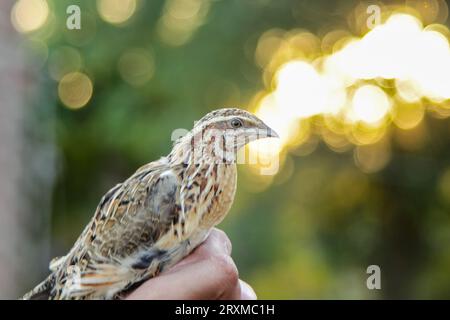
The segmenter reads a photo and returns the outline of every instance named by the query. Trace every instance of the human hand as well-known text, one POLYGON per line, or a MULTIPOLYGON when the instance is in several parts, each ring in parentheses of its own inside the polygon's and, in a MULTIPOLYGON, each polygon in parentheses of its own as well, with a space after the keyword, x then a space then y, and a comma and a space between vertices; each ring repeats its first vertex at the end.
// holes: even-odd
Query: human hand
POLYGON ((126 299, 145 300, 161 300, 170 299, 179 300, 204 299, 256 300, 256 295, 252 288, 246 283, 239 279, 238 271, 231 257, 231 242, 223 231, 214 228, 207 239, 189 255, 172 267, 154 278, 150 279, 145 282, 134 291, 128 295, 126 299))

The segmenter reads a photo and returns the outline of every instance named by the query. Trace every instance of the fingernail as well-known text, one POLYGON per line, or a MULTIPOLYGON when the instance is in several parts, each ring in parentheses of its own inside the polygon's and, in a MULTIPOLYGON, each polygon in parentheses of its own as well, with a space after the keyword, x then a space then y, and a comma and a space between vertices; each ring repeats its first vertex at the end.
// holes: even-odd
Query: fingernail
POLYGON ((255 292, 251 287, 250 285, 249 285, 245 282, 241 280, 240 279, 241 295, 241 299, 244 300, 257 300, 257 297, 255 292))

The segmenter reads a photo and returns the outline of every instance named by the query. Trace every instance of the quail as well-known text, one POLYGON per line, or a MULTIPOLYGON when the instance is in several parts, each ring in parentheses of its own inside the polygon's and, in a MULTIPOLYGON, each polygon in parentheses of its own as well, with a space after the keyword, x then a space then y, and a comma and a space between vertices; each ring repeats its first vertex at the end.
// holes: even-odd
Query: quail
POLYGON ((278 137, 276 133, 257 117, 249 112, 235 108, 226 108, 212 111, 196 122, 192 130, 175 142, 169 155, 144 165, 126 180, 112 188, 103 196, 92 218, 66 256, 53 259, 50 263, 50 275, 32 290, 23 296, 23 299, 116 299, 137 285, 177 263, 206 239, 211 229, 223 220, 233 203, 237 179, 236 159, 237 151, 250 141, 270 137, 278 137))

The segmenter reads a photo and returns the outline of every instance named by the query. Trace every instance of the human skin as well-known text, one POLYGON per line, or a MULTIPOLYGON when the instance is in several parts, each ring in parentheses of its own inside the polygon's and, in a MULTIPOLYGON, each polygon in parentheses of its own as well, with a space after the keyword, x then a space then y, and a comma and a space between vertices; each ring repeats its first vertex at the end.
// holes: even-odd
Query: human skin
POLYGON ((189 255, 175 265, 154 278, 148 280, 126 297, 126 299, 137 300, 163 300, 167 299, 182 300, 208 299, 251 300, 256 299, 256 295, 252 288, 246 283, 239 279, 238 271, 231 257, 231 242, 223 231, 214 228, 207 239, 189 255))

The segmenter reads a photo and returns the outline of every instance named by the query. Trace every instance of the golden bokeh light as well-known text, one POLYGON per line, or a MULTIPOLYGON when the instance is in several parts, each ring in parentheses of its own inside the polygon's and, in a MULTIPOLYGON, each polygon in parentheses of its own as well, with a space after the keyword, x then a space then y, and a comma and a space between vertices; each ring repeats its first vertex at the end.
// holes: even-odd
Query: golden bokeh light
POLYGON ((150 51, 144 49, 138 48, 134 48, 126 51, 120 58, 118 62, 118 66, 119 72, 123 79, 133 86, 141 86, 148 82, 152 78, 154 71, 155 66, 153 56, 150 51))
POLYGON ((448 14, 448 8, 445 0, 406 0, 406 4, 407 6, 415 9, 420 15, 422 19, 425 23, 441 22, 441 23, 446 21, 448 14))
POLYGON ((398 103, 394 111, 393 120, 394 124, 401 129, 407 130, 416 127, 422 120, 424 116, 425 111, 422 103, 418 102, 412 104, 398 103))
POLYGON ((354 151, 354 157, 356 165, 365 173, 373 173, 379 171, 385 167, 389 162, 391 155, 390 146, 385 139, 375 144, 364 146, 357 146, 354 151))
POLYGON ((276 30, 270 30, 262 35, 259 40, 255 52, 255 60, 258 65, 263 68, 269 64, 273 56, 277 51, 283 44, 285 40, 283 38, 283 31, 275 29, 276 30))
POLYGON ((350 131, 347 136, 350 142, 356 145, 369 145, 377 142, 381 140, 386 133, 386 125, 380 126, 368 126, 361 122, 358 122, 350 127, 350 131))
POLYGON ((136 0, 97 0, 97 7, 100 17, 105 21, 112 24, 119 25, 124 23, 132 17, 136 10, 136 0))
POLYGON ((34 31, 42 27, 45 23, 49 15, 49 8, 46 0, 18 0, 14 5, 11 12, 11 19, 12 23, 16 30, 22 33, 26 33, 34 31))
POLYGON ((396 79, 395 81, 396 91, 397 89, 398 98, 404 102, 409 103, 413 103, 418 102, 421 100, 421 96, 418 88, 416 83, 412 82, 412 81, 400 79, 396 79))
POLYGON ((348 140, 345 135, 339 134, 336 133, 330 130, 325 129, 321 131, 321 136, 323 140, 330 149, 336 152, 344 152, 349 150, 351 146, 350 142, 348 140))
POLYGON ((328 54, 328 53, 332 53, 334 49, 336 44, 343 39, 348 39, 351 35, 352 34, 348 31, 340 29, 338 29, 329 32, 325 34, 326 35, 322 38, 321 47, 322 52, 328 54))
POLYGON ((349 116, 354 121, 360 121, 364 122, 368 124, 376 124, 380 122, 386 115, 389 111, 390 107, 390 103, 389 99, 383 90, 377 86, 373 85, 365 85, 358 88, 354 94, 352 99, 351 106, 351 110, 349 116))
POLYGON ((61 101, 67 108, 72 109, 78 109, 84 107, 88 103, 92 96, 93 92, 93 86, 92 82, 88 76, 83 73, 79 72, 72 72, 67 74, 63 77, 59 83, 58 88, 58 94, 61 101))
POLYGON ((326 96, 325 87, 319 74, 313 66, 305 62, 299 61, 294 61, 282 66, 278 72, 276 77, 277 89, 275 92, 276 101, 283 113, 291 114, 291 116, 299 118, 309 117, 323 112, 324 110, 326 96))
POLYGON ((164 5, 163 14, 158 22, 157 31, 159 38, 166 44, 174 46, 180 46, 189 41, 195 32, 204 22, 209 10, 210 4, 210 0, 167 0, 164 5))
MULTIPOLYGON (((281 153, 299 150, 302 144, 309 145, 308 140, 317 135, 335 152, 344 152, 356 146, 354 153, 356 165, 364 172, 376 172, 385 167, 390 159, 389 134, 392 123, 401 130, 413 130, 417 133, 427 109, 437 118, 450 117, 450 85, 450 59, 449 32, 446 26, 438 23, 442 18, 438 8, 448 9, 444 1, 411 1, 411 7, 384 7, 382 22, 371 29, 361 23, 367 22, 367 13, 361 7, 353 12, 353 29, 362 35, 358 38, 350 35, 348 31, 341 29, 325 33, 322 39, 304 30, 285 31, 277 29, 267 31, 262 34, 255 49, 255 61, 263 70, 263 79, 267 89, 259 94, 251 109, 281 134, 280 144, 276 150, 281 153), (308 134, 298 134, 307 126, 308 134)), ((268 157, 271 142, 262 140, 250 148, 250 152, 261 153, 268 157)), ((403 143, 410 142, 403 138, 403 143)))

